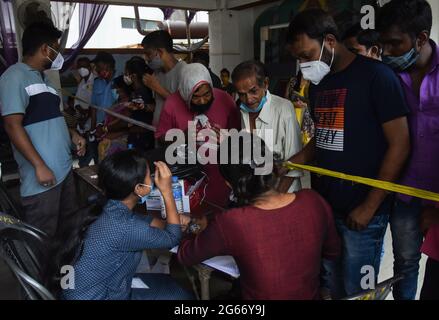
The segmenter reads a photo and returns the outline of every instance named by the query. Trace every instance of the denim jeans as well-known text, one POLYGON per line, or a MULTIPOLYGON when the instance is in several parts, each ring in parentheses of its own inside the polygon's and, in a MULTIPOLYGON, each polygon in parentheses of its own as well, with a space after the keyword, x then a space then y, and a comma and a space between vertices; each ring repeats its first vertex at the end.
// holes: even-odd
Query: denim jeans
POLYGON ((406 203, 396 198, 393 211, 390 218, 390 223, 393 242, 394 264, 394 275, 403 275, 404 279, 397 283, 393 289, 393 295, 395 300, 413 300, 416 298, 419 270, 419 262, 421 258, 421 248, 423 240, 423 236, 420 227, 419 221, 422 208, 421 200, 415 198, 411 202, 406 203))
POLYGON ((339 299, 356 294, 368 289, 361 286, 362 280, 365 276, 375 276, 374 282, 377 283, 378 276, 380 265, 383 242, 389 219, 389 215, 384 213, 373 218, 366 229, 360 232, 351 230, 346 226, 344 219, 336 218, 336 226, 342 242, 342 256, 336 261, 323 260, 322 286, 328 288, 331 292, 333 299, 339 299), (367 270, 361 270, 365 266, 371 266, 367 270), (369 273, 373 271, 373 275, 369 273))

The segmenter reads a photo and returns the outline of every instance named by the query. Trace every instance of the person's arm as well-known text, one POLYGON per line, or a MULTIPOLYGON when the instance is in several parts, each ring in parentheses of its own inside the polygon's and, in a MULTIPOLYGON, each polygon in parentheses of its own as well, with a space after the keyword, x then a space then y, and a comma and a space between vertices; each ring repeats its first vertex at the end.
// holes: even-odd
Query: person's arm
POLYGON ((151 89, 154 92, 159 95, 165 100, 169 97, 172 93, 163 87, 161 85, 155 75, 145 74, 143 77, 143 81, 144 85, 151 89))
POLYGON ((177 245, 180 241, 182 235, 180 225, 171 224, 167 224, 165 228, 159 228, 149 223, 142 217, 135 215, 129 221, 125 227, 125 234, 122 240, 121 247, 122 249, 130 251, 136 251, 145 249, 166 248, 171 248, 177 245))
MULTIPOLYGON (((284 154, 286 159, 290 159, 294 155, 298 153, 302 148, 301 132, 298 123, 294 110, 294 106, 289 103, 289 110, 291 114, 288 118, 281 120, 284 124, 284 146, 283 144, 284 154)), ((277 189, 281 193, 287 193, 293 183, 295 179, 299 179, 304 174, 299 170, 292 170, 288 172, 281 178, 277 189)))
MULTIPOLYGON (((382 124, 382 128, 388 147, 382 162, 376 179, 383 181, 393 182, 398 179, 410 153, 410 138, 408 122, 407 120, 408 108, 405 96, 400 81, 394 72, 385 66, 380 65, 375 77, 371 82, 370 91, 371 107, 375 109, 378 121, 382 124)), ((361 230, 365 229, 388 194, 388 192, 380 189, 371 189, 366 199, 358 207, 353 210, 347 218, 346 223, 349 228, 353 230, 361 230)))
MULTIPOLYGON (((293 156, 288 160, 289 162, 299 164, 304 164, 302 165, 308 164, 313 161, 315 160, 316 142, 315 137, 313 137, 307 145, 299 152, 293 156)), ((289 172, 289 169, 283 167, 279 169, 279 176, 283 176, 289 172)))
MULTIPOLYGON (((381 166, 377 179, 383 181, 393 182, 398 178, 409 155, 410 151, 410 140, 408 124, 406 116, 388 122, 383 125, 384 133, 388 144, 388 148, 381 166)), ((365 201, 351 212, 347 219, 347 224, 350 229, 359 231, 365 229, 388 194, 387 191, 380 189, 372 189, 369 193, 365 201)))
POLYGON ((181 243, 177 255, 179 261, 182 265, 189 266, 194 265, 213 257, 227 255, 227 244, 220 225, 220 217, 216 216, 212 222, 208 224, 207 228, 195 237, 190 239, 184 239, 181 243))
POLYGON ((149 248, 171 248, 178 244, 181 238, 180 218, 177 211, 172 191, 172 173, 164 162, 155 162, 156 169, 155 172, 155 184, 162 194, 164 201, 167 217, 166 221, 167 223, 166 227, 163 231, 160 225, 150 219, 133 215, 127 230, 127 236, 124 237, 122 244, 123 249, 130 250, 139 250, 149 248), (155 228, 156 224, 159 228, 155 228))
POLYGON ((56 184, 56 179, 50 168, 49 169, 33 145, 29 137, 22 124, 24 115, 22 114, 12 114, 10 115, 4 116, 4 126, 11 142, 18 151, 24 156, 26 160, 30 162, 34 168, 38 183, 44 186, 51 186, 56 184))

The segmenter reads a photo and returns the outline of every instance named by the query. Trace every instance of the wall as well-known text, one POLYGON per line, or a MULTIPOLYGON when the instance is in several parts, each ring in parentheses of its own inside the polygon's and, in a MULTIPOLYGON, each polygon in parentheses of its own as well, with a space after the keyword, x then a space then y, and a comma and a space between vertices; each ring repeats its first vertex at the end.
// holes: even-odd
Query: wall
POLYGON ((437 0, 428 0, 432 8, 433 14, 433 26, 431 34, 431 38, 437 43, 439 43, 439 1, 437 0))
POLYGON ((209 16, 210 52, 211 61, 210 66, 215 73, 219 74, 220 70, 224 67, 232 71, 234 67, 241 62, 254 58, 253 27, 256 20, 261 13, 269 7, 280 4, 282 0, 268 5, 263 5, 239 11, 233 10, 224 10, 210 11, 209 16))

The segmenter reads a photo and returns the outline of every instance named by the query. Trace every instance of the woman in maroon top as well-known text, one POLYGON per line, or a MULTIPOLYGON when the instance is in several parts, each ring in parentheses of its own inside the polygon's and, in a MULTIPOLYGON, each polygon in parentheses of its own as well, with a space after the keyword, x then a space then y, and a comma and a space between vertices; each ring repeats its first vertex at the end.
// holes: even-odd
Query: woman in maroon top
MULTIPOLYGON (((178 260, 185 265, 193 265, 215 256, 230 255, 234 257, 240 270, 240 280, 243 298, 250 300, 304 300, 319 299, 319 278, 322 258, 333 259, 339 255, 340 245, 336 232, 330 207, 315 191, 304 190, 294 194, 280 194, 275 189, 276 180, 271 170, 266 175, 255 175, 256 163, 244 152, 243 147, 246 143, 240 140, 239 147, 231 143, 232 139, 228 138, 227 144, 221 144, 220 150, 228 149, 228 163, 232 163, 232 149, 239 154, 239 164, 220 164, 220 170, 227 183, 232 189, 237 201, 238 207, 216 216, 202 232, 193 239, 183 240, 178 251, 178 260)), ((265 166, 273 157, 268 155, 265 159, 265 166)), ((252 136, 253 142, 259 138, 252 136)))

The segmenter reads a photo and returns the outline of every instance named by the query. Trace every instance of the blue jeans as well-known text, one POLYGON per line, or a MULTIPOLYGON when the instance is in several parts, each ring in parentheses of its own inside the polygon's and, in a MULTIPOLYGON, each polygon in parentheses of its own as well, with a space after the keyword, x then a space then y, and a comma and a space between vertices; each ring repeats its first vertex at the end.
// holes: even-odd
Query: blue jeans
POLYGON ((381 215, 376 215, 371 221, 366 229, 360 232, 351 230, 346 226, 344 219, 336 218, 336 226, 342 242, 342 256, 336 261, 323 260, 323 267, 322 274, 323 286, 329 289, 333 298, 338 299, 353 295, 361 292, 365 290, 361 285, 362 279, 366 276, 370 275, 369 271, 362 273, 363 266, 369 266, 373 267, 374 275, 376 285, 380 266, 383 242, 389 219, 389 214, 383 214, 381 215))
POLYGON ((189 292, 178 285, 169 275, 165 274, 136 274, 135 277, 140 278, 150 289, 139 289, 141 288, 132 289, 131 296, 131 300, 195 300, 194 296, 189 292))
POLYGON ((422 209, 422 201, 416 198, 410 202, 406 203, 398 199, 395 202, 393 213, 391 214, 390 221, 393 242, 394 264, 394 275, 403 275, 404 279, 397 283, 393 289, 393 295, 395 300, 413 300, 416 298, 419 270, 419 262, 421 258, 421 248, 423 240, 423 236, 420 227, 419 221, 422 209))

